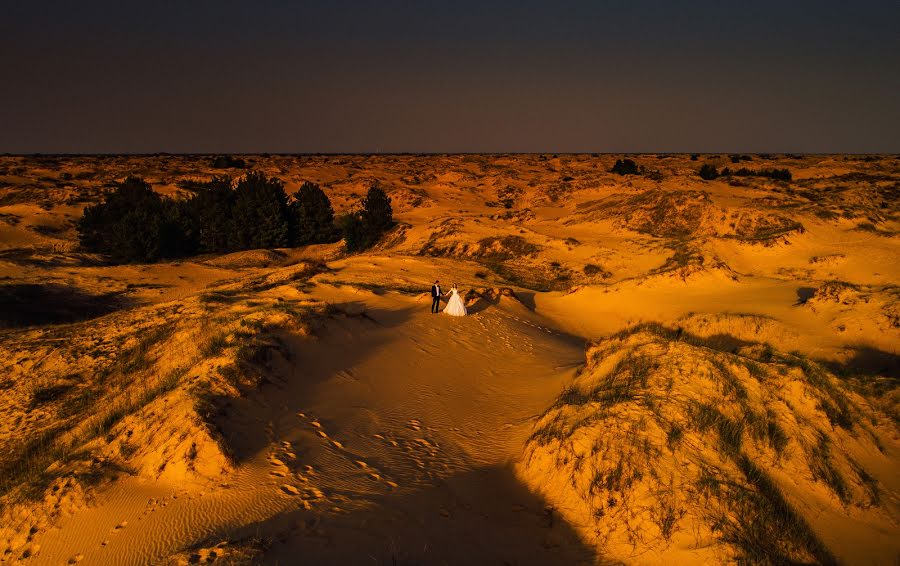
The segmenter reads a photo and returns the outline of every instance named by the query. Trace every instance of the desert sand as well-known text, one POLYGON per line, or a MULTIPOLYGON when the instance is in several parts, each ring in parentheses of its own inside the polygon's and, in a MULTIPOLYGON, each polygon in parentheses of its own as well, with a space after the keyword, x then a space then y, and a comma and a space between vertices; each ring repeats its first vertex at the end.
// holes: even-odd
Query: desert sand
POLYGON ((165 195, 188 194, 190 182, 246 171, 213 169, 211 156, 0 156, 0 562, 36 564, 256 563, 261 564, 640 564, 797 563, 896 564, 900 557, 900 451, 897 380, 900 357, 900 162, 898 156, 753 156, 738 166, 790 169, 792 182, 742 176, 704 181, 696 173, 701 163, 733 166, 727 155, 636 155, 642 174, 622 176, 608 172, 619 155, 240 156, 252 167, 283 179, 290 194, 305 180, 321 184, 338 212, 349 209, 375 180, 391 195, 397 226, 372 251, 348 256, 339 244, 205 256, 147 265, 114 265, 79 249, 73 221, 114 182, 139 174, 165 195), (460 285, 470 313, 465 319, 430 314, 429 287, 435 279, 460 285))

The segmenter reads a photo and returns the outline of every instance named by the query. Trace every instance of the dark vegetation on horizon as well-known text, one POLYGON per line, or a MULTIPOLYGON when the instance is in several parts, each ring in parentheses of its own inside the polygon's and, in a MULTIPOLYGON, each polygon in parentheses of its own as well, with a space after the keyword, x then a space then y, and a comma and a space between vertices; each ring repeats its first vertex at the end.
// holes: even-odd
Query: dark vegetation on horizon
MULTIPOLYGON (((701 166, 698 172, 699 176, 705 180, 713 180, 719 177, 728 177, 732 176, 743 177, 764 177, 782 181, 792 181, 792 175, 789 169, 766 168, 753 170, 743 167, 732 171, 729 167, 724 167, 720 172, 715 165, 707 163, 701 166)), ((740 157, 738 161, 731 160, 734 162, 740 162, 740 157)))
POLYGON ((252 171, 235 181, 226 177, 216 177, 207 182, 192 184, 193 195, 186 199, 167 198, 157 193, 140 177, 130 176, 104 195, 102 202, 87 207, 77 225, 80 244, 86 250, 103 254, 116 263, 149 262, 204 253, 225 253, 251 249, 295 247, 336 242, 344 238, 348 252, 370 248, 394 224, 390 199, 379 186, 371 186, 360 207, 336 219, 329 199, 319 186, 308 182, 304 183, 293 197, 288 197, 281 179, 252 171))
MULTIPOLYGON (((651 180, 660 181, 664 178, 662 174, 659 170, 652 169, 638 164, 632 159, 625 158, 623 159, 617 159, 613 166, 609 171, 618 175, 623 176, 633 175, 638 176, 642 176, 651 180)), ((656 156, 661 159, 668 157, 663 155, 656 156)))

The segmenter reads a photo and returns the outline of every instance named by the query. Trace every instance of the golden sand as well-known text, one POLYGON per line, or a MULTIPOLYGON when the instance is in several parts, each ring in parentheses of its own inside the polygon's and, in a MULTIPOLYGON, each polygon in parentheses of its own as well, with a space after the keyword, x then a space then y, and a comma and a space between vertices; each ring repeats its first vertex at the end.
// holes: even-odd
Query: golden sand
POLYGON ((4 483, 0 512, 0 562, 46 564, 264 563, 591 564, 721 563, 780 559, 811 563, 894 564, 900 554, 897 377, 900 336, 899 160, 895 157, 815 156, 756 158, 747 167, 789 167, 795 179, 788 184, 755 177, 701 181, 689 156, 635 156, 646 175, 621 177, 608 172, 616 156, 247 156, 255 167, 285 180, 290 193, 306 179, 321 184, 340 213, 377 179, 392 198, 397 226, 373 251, 347 257, 338 244, 290 250, 258 250, 145 265, 114 266, 79 251, 72 222, 106 183, 139 173, 165 195, 179 195, 179 182, 218 174, 203 157, 0 158, 0 276, 5 284, 53 290, 42 306, 49 321, 0 330, 0 449, 4 483), (429 285, 435 279, 459 285, 471 315, 460 319, 429 314, 429 285))

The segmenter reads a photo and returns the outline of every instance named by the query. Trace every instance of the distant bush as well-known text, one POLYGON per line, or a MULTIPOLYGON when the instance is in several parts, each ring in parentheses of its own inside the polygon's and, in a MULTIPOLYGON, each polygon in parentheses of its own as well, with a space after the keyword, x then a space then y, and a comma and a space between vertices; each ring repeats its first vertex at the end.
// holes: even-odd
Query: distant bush
POLYGON ((618 159, 615 163, 610 172, 622 175, 639 175, 638 165, 632 159, 618 159))
POLYGON ((754 177, 764 177, 784 181, 792 181, 792 173, 787 169, 776 169, 772 168, 766 169, 753 170, 745 168, 741 168, 733 171, 726 167, 720 173, 721 176, 754 177))
POLYGON ((226 155, 215 156, 212 163, 212 167, 218 169, 225 169, 232 168, 243 169, 247 167, 246 162, 242 159, 236 158, 226 155))
POLYGON ((752 157, 748 155, 732 154, 730 157, 731 162, 736 164, 741 162, 744 161, 751 161, 752 157))
POLYGON ((697 161, 699 156, 699 155, 695 153, 690 155, 690 160, 693 161, 697 161))
POLYGON ((707 180, 712 180, 716 179, 719 175, 717 168, 713 165, 708 163, 703 165, 702 165, 699 171, 699 175, 702 179, 707 180))
POLYGON ((583 269, 584 274, 588 276, 599 276, 605 279, 610 277, 612 274, 600 266, 593 264, 586 264, 583 269))

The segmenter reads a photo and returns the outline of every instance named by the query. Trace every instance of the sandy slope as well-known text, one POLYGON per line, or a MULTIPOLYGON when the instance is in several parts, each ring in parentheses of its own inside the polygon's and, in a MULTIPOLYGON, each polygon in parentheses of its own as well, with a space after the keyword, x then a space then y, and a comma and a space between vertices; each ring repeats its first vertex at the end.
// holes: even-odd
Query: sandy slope
POLYGON ((270 547, 264 562, 288 563, 301 552, 305 563, 335 563, 371 555, 380 561, 401 560, 458 563, 475 555, 485 560, 535 564, 591 557, 572 532, 516 481, 510 468, 530 430, 530 420, 572 375, 582 356, 582 342, 542 327, 542 320, 511 300, 459 320, 428 313, 428 301, 390 294, 381 297, 352 290, 324 289, 321 296, 332 302, 365 304, 369 318, 333 322, 315 342, 300 340, 289 346, 293 359, 276 370, 280 379, 237 407, 224 428, 243 466, 219 487, 127 479, 100 496, 96 504, 71 516, 45 535, 39 562, 54 564, 82 554, 86 563, 151 564, 179 548, 240 535, 271 536, 286 528, 296 530, 314 519, 315 530, 270 547))

